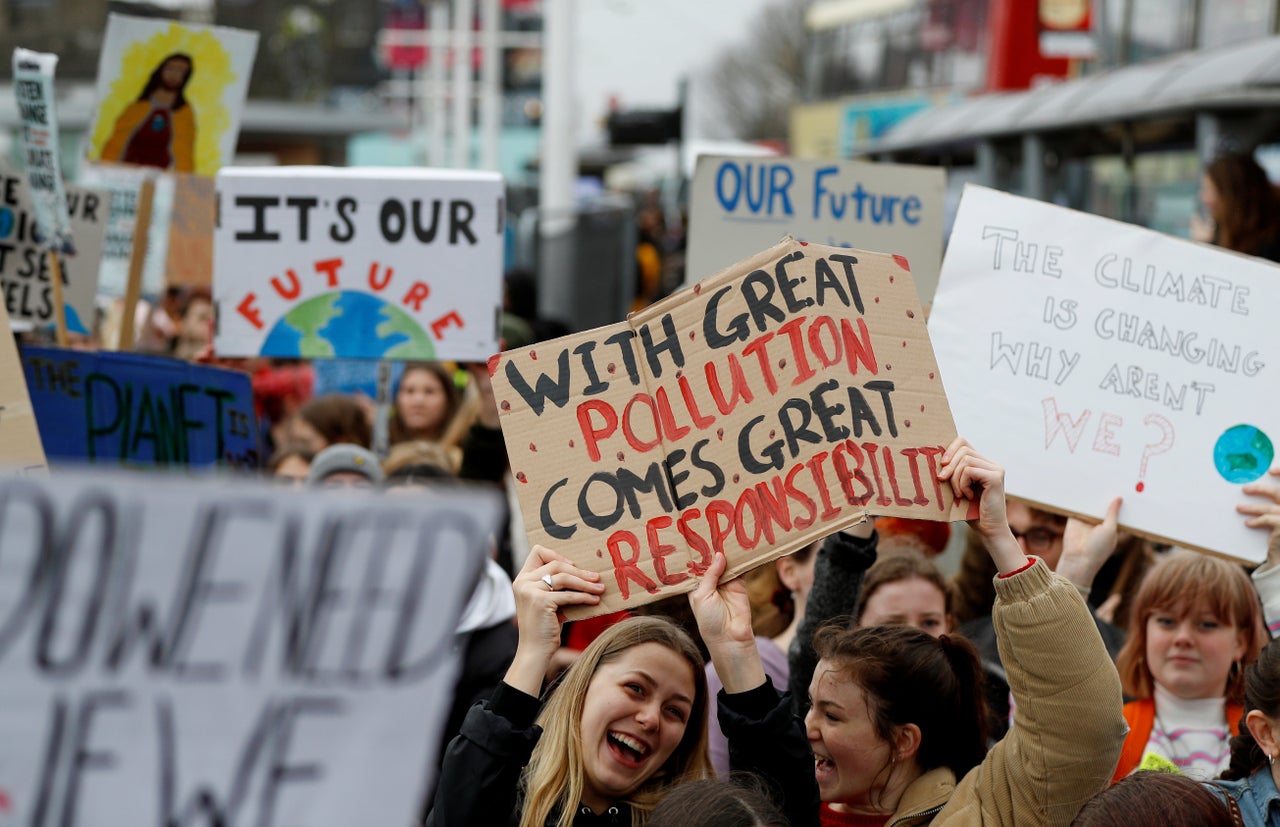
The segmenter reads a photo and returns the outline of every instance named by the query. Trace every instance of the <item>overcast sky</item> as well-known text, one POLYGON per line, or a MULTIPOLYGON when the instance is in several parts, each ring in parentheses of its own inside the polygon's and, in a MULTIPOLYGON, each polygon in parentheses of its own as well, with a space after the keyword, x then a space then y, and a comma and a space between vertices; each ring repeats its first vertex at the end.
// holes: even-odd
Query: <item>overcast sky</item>
POLYGON ((576 72, 579 136, 582 141, 603 142, 598 122, 606 114, 609 98, 615 95, 624 108, 652 108, 673 106, 677 100, 679 78, 704 70, 722 47, 744 41, 748 22, 771 0, 576 0, 577 38, 576 72))

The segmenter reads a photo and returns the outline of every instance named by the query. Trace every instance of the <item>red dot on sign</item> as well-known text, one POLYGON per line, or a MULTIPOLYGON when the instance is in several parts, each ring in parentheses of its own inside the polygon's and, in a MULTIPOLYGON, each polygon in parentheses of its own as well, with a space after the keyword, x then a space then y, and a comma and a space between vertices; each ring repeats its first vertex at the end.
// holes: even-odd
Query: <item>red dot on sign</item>
POLYGON ((602 551, 598 550, 597 549, 596 554, 598 558, 602 558, 603 556, 602 551))
POLYGON ((903 340, 902 345, 903 349, 907 347, 907 341, 905 340, 903 340))
POLYGON ((880 301, 880 299, 877 295, 874 300, 875 303, 879 303, 880 301))
POLYGON ((694 290, 695 294, 699 294, 700 293, 702 288, 700 283, 694 285, 694 290))
POLYGON ((676 374, 676 378, 681 378, 683 374, 682 370, 677 370, 676 374))
POLYGON ((724 432, 723 428, 718 428, 717 431, 717 438, 722 441, 724 432))
POLYGON ((616 455, 617 460, 621 462, 622 461, 624 460, 624 453, 619 451, 616 455))
POLYGON ((907 317, 913 319, 915 315, 913 310, 909 309, 906 312, 907 317))
POLYGON ((522 483, 527 483, 526 475, 522 472, 519 472, 515 475, 516 479, 522 483))
POLYGON ((929 373, 929 378, 932 379, 936 378, 935 377, 935 374, 932 372, 929 373))
POLYGON ((505 411, 511 410, 511 406, 509 402, 504 400, 500 405, 500 408, 505 411))
POLYGON ((800 246, 808 246, 808 242, 802 241, 799 242, 800 246))
POLYGON ((909 420, 904 420, 904 426, 909 428, 911 425, 911 421, 909 420))
POLYGON ((568 446, 571 448, 575 447, 575 441, 571 439, 568 442, 568 446))
POLYGON ((1135 487, 1137 492, 1142 493, 1145 489, 1145 484, 1142 482, 1138 482, 1135 487))
POLYGON ((889 277, 889 283, 894 283, 895 279, 895 277, 891 275, 889 277))
POLYGON ((537 449, 535 444, 531 442, 529 445, 529 450, 532 452, 537 452, 537 449))
POLYGON ((612 363, 609 363, 606 369, 608 373, 613 374, 616 370, 616 364, 612 363))
POLYGON ((891 364, 886 363, 885 365, 885 369, 887 370, 891 370, 892 368, 891 364))
POLYGON ((732 480, 734 484, 735 484, 739 483, 740 477, 741 476, 735 473, 733 476, 732 480))
POLYGON ((696 331, 690 330, 689 333, 689 337, 690 341, 694 341, 696 338, 696 331))
POLYGON ((778 363, 779 368, 785 368, 787 363, 787 359, 780 359, 778 363))
POLYGON ((771 430, 769 434, 769 438, 771 439, 775 438, 776 434, 776 430, 771 430))
POLYGON ((532 350, 529 353, 531 359, 536 361, 537 360, 537 356, 536 351, 532 350))
POLYGON ((925 412, 925 405, 921 405, 920 408, 921 413, 925 412))

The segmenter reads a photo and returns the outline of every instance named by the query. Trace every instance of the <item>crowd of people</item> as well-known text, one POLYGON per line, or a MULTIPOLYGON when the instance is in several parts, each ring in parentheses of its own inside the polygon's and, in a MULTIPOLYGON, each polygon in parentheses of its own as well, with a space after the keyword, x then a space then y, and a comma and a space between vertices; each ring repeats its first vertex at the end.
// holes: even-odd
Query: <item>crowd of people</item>
MULTIPOLYGON (((1112 500, 1097 525, 1006 500, 1002 466, 959 438, 942 455, 937 479, 973 505, 956 576, 944 576, 936 561, 951 539, 948 525, 886 518, 864 520, 741 577, 719 582, 727 562, 718 554, 692 594, 579 622, 563 621, 565 607, 596 605, 605 589, 599 577, 550 548, 525 544, 492 387, 486 366, 408 362, 383 407, 358 394, 314 394, 315 376, 305 362, 236 362, 251 373, 268 460, 263 472, 283 485, 315 488, 356 487, 410 496, 456 481, 497 487, 507 495, 507 522, 457 631, 463 663, 439 751, 438 779, 422 803, 427 827, 670 827, 937 825, 1280 825, 1280 650, 1269 638, 1280 625, 1280 467, 1244 489, 1239 515, 1269 539, 1268 561, 1254 572, 1220 557, 1163 547, 1119 530, 1121 499, 1112 500)), ((1227 157, 1206 168, 1204 241, 1280 260, 1275 194, 1251 159, 1227 157)), ((139 318, 139 350, 211 362, 213 307, 208 291, 174 289, 139 318)), ((505 348, 530 344, 567 332, 562 324, 536 317, 530 274, 514 273, 502 326, 505 348)), ((656 219, 645 236, 640 302, 661 291, 656 219)))

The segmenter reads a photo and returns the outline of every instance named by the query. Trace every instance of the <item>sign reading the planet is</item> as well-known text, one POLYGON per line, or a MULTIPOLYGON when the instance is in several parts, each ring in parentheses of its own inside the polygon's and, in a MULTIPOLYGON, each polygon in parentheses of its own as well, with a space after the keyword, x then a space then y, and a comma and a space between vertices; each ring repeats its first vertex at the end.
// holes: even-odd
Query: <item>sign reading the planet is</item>
POLYGON ((1141 534, 1253 562, 1266 559, 1268 531, 1248 528, 1234 507, 1249 500, 1241 485, 1264 477, 1274 462, 1280 426, 1276 371, 1280 361, 1280 328, 1274 318, 1280 303, 1280 272, 1274 264, 1032 200, 971 186, 964 191, 928 326, 959 432, 1006 465, 1009 492, 1056 511, 1101 517, 1112 497, 1124 496, 1121 524, 1141 534))
POLYGON ((286 168, 226 168, 217 173, 219 219, 214 238, 214 297, 219 311, 215 350, 221 356, 480 360, 498 351, 497 324, 501 300, 504 207, 502 178, 496 173, 411 169, 290 167, 286 168))

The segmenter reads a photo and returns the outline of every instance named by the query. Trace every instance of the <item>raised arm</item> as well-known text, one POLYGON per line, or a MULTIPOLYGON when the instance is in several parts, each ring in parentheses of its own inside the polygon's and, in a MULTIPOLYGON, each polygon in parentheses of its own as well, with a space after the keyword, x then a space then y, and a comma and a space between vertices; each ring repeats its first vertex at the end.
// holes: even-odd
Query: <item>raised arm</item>
POLYGON ((788 655, 789 667, 788 682, 794 713, 802 718, 809 708, 808 693, 811 679, 818 660, 813 645, 814 634, 824 625, 839 618, 851 618, 859 601, 863 576, 875 561, 878 536, 875 532, 873 520, 869 518, 841 532, 833 533, 824 539, 815 559, 813 584, 807 598, 805 614, 790 645, 788 655))
MULTIPOLYGON (((1011 533, 1004 510, 1004 469, 973 451, 972 446, 953 444, 944 457, 943 472, 957 487, 957 496, 978 497, 978 518, 968 524, 981 536, 998 570, 994 622, 1001 656, 1017 708, 1016 724, 976 769, 965 776, 954 796, 974 800, 984 815, 984 824, 1069 825, 1082 804, 1108 784, 1126 734, 1119 680, 1088 609, 1076 587, 1038 560, 1030 562, 1011 533)), ((1088 530, 1099 533, 1093 542, 1104 543, 1105 525, 1088 530)))
POLYGON ((1280 465, 1270 469, 1269 478, 1243 485, 1242 492, 1255 498, 1237 506, 1237 512, 1246 516, 1246 526, 1270 531, 1266 562, 1252 573, 1252 578, 1260 597, 1268 630, 1274 639, 1280 631, 1280 465))
POLYGON ((447 748, 433 806, 427 818, 427 827, 484 827, 507 824, 517 805, 519 778, 542 732, 534 722, 541 706, 539 699, 546 668, 560 641, 560 611, 565 605, 594 605, 603 591, 598 574, 576 567, 566 558, 542 546, 535 546, 513 583, 520 637, 515 658, 491 700, 471 707, 459 734, 447 748))

